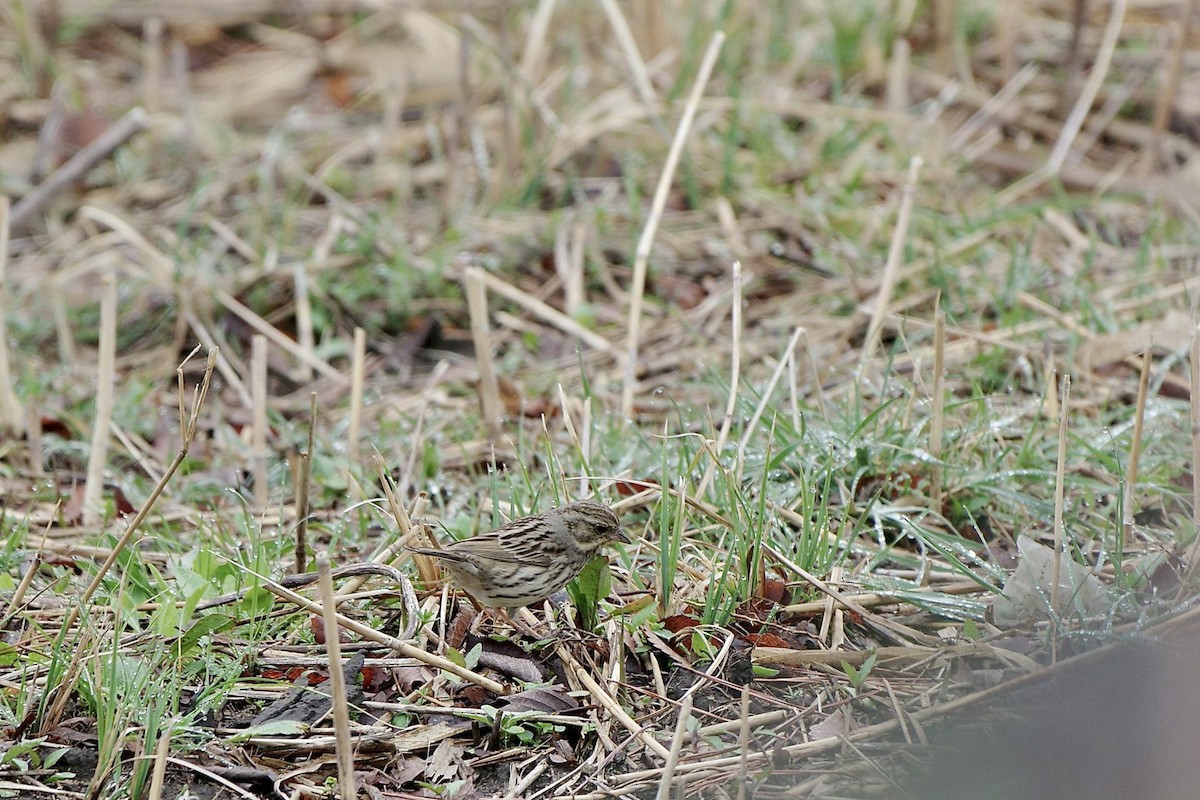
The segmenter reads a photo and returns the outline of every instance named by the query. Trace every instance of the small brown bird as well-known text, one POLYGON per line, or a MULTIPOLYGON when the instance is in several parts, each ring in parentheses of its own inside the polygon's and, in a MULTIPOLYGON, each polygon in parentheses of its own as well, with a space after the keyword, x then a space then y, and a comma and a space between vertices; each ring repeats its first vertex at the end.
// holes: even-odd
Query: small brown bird
POLYGON ((515 520, 491 532, 451 543, 443 548, 408 547, 409 551, 434 558, 440 562, 455 583, 486 607, 505 609, 517 608, 539 600, 562 588, 607 544, 619 541, 630 543, 614 513, 607 507, 591 500, 583 500, 531 516, 515 520))

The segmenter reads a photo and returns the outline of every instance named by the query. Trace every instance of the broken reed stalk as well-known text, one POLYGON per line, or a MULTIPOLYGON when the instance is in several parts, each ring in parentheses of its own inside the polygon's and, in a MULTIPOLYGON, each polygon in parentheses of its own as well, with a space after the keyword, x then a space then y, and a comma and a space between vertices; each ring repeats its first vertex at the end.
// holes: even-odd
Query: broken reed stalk
POLYGON ((923 161, 919 156, 914 156, 910 161, 908 175, 902 192, 900 205, 886 263, 878 292, 876 306, 869 324, 860 362, 860 369, 865 365, 867 360, 873 356, 881 338, 883 323, 890 305, 897 279, 911 217, 918 174, 923 161))
POLYGON ((939 308, 935 315, 934 344, 934 367, 929 450, 933 461, 931 465, 931 505, 936 513, 940 513, 942 504, 942 490, 943 471, 941 463, 943 449, 944 389, 945 311, 939 308))
POLYGON ((889 111, 901 114, 910 104, 909 90, 911 69, 911 46, 906 36, 898 36, 893 40, 891 66, 888 70, 888 78, 886 88, 886 106, 889 111))
POLYGON ((625 369, 621 409, 626 420, 632 418, 634 385, 636 378, 641 317, 648 266, 648 260, 672 181, 700 101, 725 39, 724 31, 716 31, 711 39, 690 94, 663 167, 647 219, 637 245, 630 296, 625 369))
POLYGON ((111 154, 114 150, 146 127, 147 115, 141 107, 135 107, 74 156, 70 160, 22 198, 11 210, 10 225, 15 229, 41 211, 56 197, 81 180, 92 168, 111 154))
POLYGON ((479 379, 478 386, 483 424, 488 440, 493 443, 499 440, 501 428, 501 404, 496 371, 493 356, 488 314, 485 275, 480 268, 472 266, 464 270, 464 281, 479 379))
MULTIPOLYGON (((207 396, 218 353, 214 348, 209 351, 203 378, 193 394, 193 406, 187 421, 181 420, 181 445, 177 454, 121 537, 113 547, 91 582, 81 595, 78 603, 73 604, 63 624, 64 631, 73 626, 78 619, 82 607, 89 603, 106 576, 141 526, 173 476, 184 462, 198 429, 201 409, 207 396)), ((182 388, 184 378, 183 367, 199 348, 195 348, 177 369, 178 378, 182 388)))
POLYGON ((267 377, 268 345, 266 337, 256 333, 252 338, 250 373, 251 394, 253 403, 251 439, 254 486, 254 507, 257 513, 262 513, 266 510, 269 500, 268 455, 267 442, 267 377))
POLYGON ((363 408, 365 377, 366 336, 364 328, 356 327, 354 331, 351 370, 350 416, 348 430, 347 452, 348 456, 348 467, 351 472, 356 469, 359 463, 360 438, 363 408))
POLYGON ((1052 564, 1050 605, 1052 615, 1056 620, 1059 615, 1059 585, 1063 547, 1065 538, 1064 523, 1065 483, 1065 468, 1071 377, 1068 373, 1063 376, 1060 401, 1056 474, 1054 501, 1054 553, 1052 564))
POLYGON ((1083 87, 1070 111, 1046 164, 1046 170, 1051 175, 1056 175, 1062 167, 1070 151, 1107 74, 1123 23, 1126 7, 1126 0, 1112 0, 1112 7, 1095 62, 1083 87))
POLYGON ((1122 526, 1125 545, 1130 542, 1134 517, 1134 502, 1139 471, 1140 452, 1143 438, 1143 429, 1148 391, 1148 386, 1152 361, 1152 349, 1148 346, 1143 353, 1140 373, 1128 467, 1126 473, 1126 482, 1123 500, 1122 526))
POLYGON ((317 392, 310 392, 310 416, 306 451, 299 455, 296 479, 296 524, 294 558, 294 570, 296 574, 304 573, 307 568, 306 560, 307 554, 307 534, 310 504, 310 486, 312 466, 312 454, 314 450, 315 437, 317 392))
POLYGON ((115 384, 115 356, 117 329, 117 291, 115 274, 107 272, 102 279, 96 399, 82 510, 82 525, 90 529, 100 523, 103 509, 102 496, 111 425, 115 384))
POLYGON ((335 596, 328 552, 322 549, 315 557, 318 575, 319 593, 323 610, 324 631, 329 677, 329 691, 331 696, 338 772, 338 788, 341 800, 354 800, 357 796, 354 769, 354 757, 346 692, 346 684, 341 654, 337 616, 337 600, 335 596))
MULTIPOLYGON (((6 195, 0 194, 0 431, 14 432, 20 428, 22 417, 22 409, 13 389, 8 350, 7 307, 7 287, 6 276, 9 241, 9 201, 6 195)), ((40 467, 40 463, 34 466, 40 467)))
POLYGON ((691 715, 693 700, 693 693, 689 691, 685 693, 680 703, 677 723, 666 762, 662 770, 662 778, 655 800, 669 800, 674 776, 687 730, 687 725, 691 715))

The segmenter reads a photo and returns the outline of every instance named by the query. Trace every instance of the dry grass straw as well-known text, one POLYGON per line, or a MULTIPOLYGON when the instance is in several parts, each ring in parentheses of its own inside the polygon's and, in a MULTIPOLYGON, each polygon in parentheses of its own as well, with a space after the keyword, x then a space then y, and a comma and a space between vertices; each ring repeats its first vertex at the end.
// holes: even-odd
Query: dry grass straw
POLYGON ((9 221, 12 228, 19 228, 28 220, 48 207, 52 200, 83 179, 91 169, 109 156, 120 146, 146 127, 147 119, 145 111, 139 107, 135 107, 125 114, 119 121, 99 135, 44 181, 25 195, 13 206, 9 221))
MULTIPOLYGON (((719 455, 723 451, 731 429, 739 393, 741 364, 742 316, 742 268, 740 262, 735 261, 732 266, 731 311, 730 317, 731 333, 729 390, 722 422, 713 451, 719 455)), ((706 471, 695 493, 698 496, 704 496, 713 478, 720 457, 709 461, 706 471)), ((738 450, 739 464, 734 474, 740 474, 741 449, 738 450)))
POLYGON ((1175 106, 1179 89, 1186 46, 1197 4, 1196 0, 1182 0, 1178 4, 1179 17, 1172 23, 1173 42, 1169 55, 1163 87, 1158 94, 1151 127, 1158 146, 1158 156, 1163 156, 1163 139, 1172 108, 1175 106))
POLYGON ((612 28, 627 64, 638 98, 648 107, 655 107, 657 100, 647 69, 629 25, 616 0, 600 0, 600 5, 612 28))
POLYGON ((663 167, 645 224, 636 249, 633 279, 629 294, 630 304, 629 308, 624 380, 621 407, 622 414, 627 419, 632 417, 634 392, 637 368, 641 319, 649 257, 671 184, 701 98, 725 39, 725 34, 718 30, 711 39, 690 94, 663 167))
MULTIPOLYGON (((181 417, 181 444, 178 453, 118 541, 111 549, 92 580, 79 597, 78 602, 72 605, 60 629, 64 631, 70 630, 78 620, 83 608, 87 606, 116 562, 137 533, 174 474, 184 462, 198 429, 201 409, 207 396, 217 355, 215 351, 210 350, 203 377, 193 396, 192 408, 186 419, 181 417)), ((56 725, 70 693, 60 689, 51 706, 43 725, 56 725)), ((85 629, 81 634, 75 650, 75 658, 69 671, 74 674, 78 668, 78 660, 85 650, 84 642, 89 635, 85 629)), ((177 369, 181 396, 184 392, 183 367, 197 351, 194 350, 177 369)), ((74 683, 74 678, 62 682, 59 687, 71 687, 74 683)), ((182 396, 179 403, 182 410, 182 396)))
MULTIPOLYGON (((340 627, 365 639, 388 647, 402 657, 410 658, 438 669, 444 670, 497 695, 505 695, 506 689, 501 683, 413 645, 399 638, 390 636, 344 615, 334 612, 334 619, 340 627)), ((323 604, 311 600, 273 581, 263 580, 264 589, 308 612, 322 616, 326 613, 323 604)))
POLYGON ((161 800, 165 782, 166 770, 169 762, 170 746, 179 717, 171 717, 162 728, 154 753, 154 762, 148 794, 149 800, 161 800))
POLYGON ((1143 432, 1151 366, 1153 362, 1152 346, 1147 346, 1142 355, 1140 372, 1134 418, 1134 425, 1131 437, 1129 461, 1126 473, 1125 493, 1123 499, 1123 510, 1122 529, 1126 546, 1131 542, 1141 452, 1143 440, 1143 432))
POLYGON ((252 412, 252 470, 254 478, 254 509, 260 514, 266 510, 269 500, 268 460, 270 454, 267 445, 267 408, 268 404, 267 377, 268 345, 266 337, 257 333, 251 339, 251 365, 250 380, 253 403, 252 412))
POLYGON ((290 337, 280 331, 234 297, 229 292, 218 288, 214 293, 218 301, 228 310, 256 331, 266 336, 270 342, 303 363, 307 364, 325 376, 340 384, 345 380, 344 376, 330 364, 299 345, 290 337))
POLYGON ((681 700, 679 708, 677 721, 668 756, 662 770, 662 778, 656 796, 658 800, 669 800, 674 776, 687 732, 688 724, 691 718, 693 699, 693 693, 690 691, 685 693, 681 700))
POLYGON ((919 156, 914 156, 910 161, 908 176, 902 191, 899 209, 888 255, 877 296, 875 308, 870 321, 861 355, 860 366, 865 366, 868 359, 872 358, 879 345, 884 321, 890 305, 896 284, 911 217, 917 180, 922 161, 919 156))
POLYGON ((930 430, 931 480, 930 497, 931 505, 936 512, 942 508, 942 496, 943 468, 941 463, 943 450, 943 425, 945 401, 945 366, 944 362, 945 340, 945 312, 939 307, 935 313, 934 334, 934 356, 930 430))
POLYGON ((324 632, 329 678, 328 687, 332 702, 333 724, 335 733, 339 794, 342 800, 353 800, 357 797, 353 746, 351 741, 350 722, 345 679, 345 667, 342 661, 337 617, 336 613, 337 603, 333 585, 330 562, 327 551, 321 550, 316 555, 319 593, 323 609, 324 632))
POLYGON ((496 444, 500 438, 502 405, 499 394, 498 378, 495 367, 488 315, 487 298, 483 271, 475 266, 464 269, 464 288, 467 299, 478 374, 478 392, 480 397, 482 421, 489 441, 496 444))
POLYGON ((160 110, 161 104, 163 65, 163 35, 165 27, 162 17, 148 17, 142 25, 143 37, 142 41, 143 63, 142 90, 144 108, 149 116, 155 114, 160 110))
POLYGON ((360 445, 365 385, 366 333, 362 327, 355 327, 352 347, 350 413, 347 445, 348 461, 347 468, 351 471, 357 470, 360 462, 360 445))
POLYGON ((797 327, 788 341, 784 351, 765 387, 759 402, 738 445, 734 474, 740 479, 743 471, 745 454, 751 438, 758 432, 758 426, 769 407, 773 406, 772 397, 785 370, 794 360, 798 342, 805 333, 805 328, 797 327))
MULTIPOLYGON (((8 342, 8 292, 7 271, 9 240, 10 205, 7 196, 0 194, 0 431, 14 432, 20 428, 23 414, 20 404, 13 389, 12 375, 10 369, 8 342)), ((41 469, 40 462, 35 466, 41 469)))
MULTIPOLYGON (((507 282, 477 267, 469 267, 466 272, 475 275, 475 279, 487 289, 524 308, 547 323, 565 333, 578 338, 594 349, 619 357, 617 349, 604 337, 588 329, 569 316, 507 282)), ((486 297, 483 311, 486 311, 486 297)))
POLYGON ((1065 122, 1046 164, 1046 171, 1050 176, 1057 175, 1065 162, 1079 132, 1103 84, 1108 72, 1124 20, 1127 0, 1112 0, 1112 9, 1102 37, 1100 48, 1091 71, 1065 122))
POLYGON ((304 452, 298 454, 295 472, 295 494, 296 516, 294 551, 294 574, 305 573, 307 566, 307 536, 310 507, 310 487, 313 455, 315 442, 317 394, 313 391, 310 395, 309 419, 307 445, 304 452))
POLYGON ((1065 495, 1065 475, 1067 452, 1067 435, 1069 422, 1071 375, 1063 375, 1060 397, 1058 416, 1058 441, 1054 498, 1054 516, 1053 520, 1054 550, 1051 575, 1050 604, 1053 615, 1062 615, 1059 603, 1061 564, 1066 539, 1064 517, 1065 495))
POLYGON ((1192 518, 1195 537, 1190 545, 1187 572, 1187 578, 1191 579, 1200 560, 1200 468, 1196 467, 1200 464, 1200 324, 1196 324, 1192 332, 1190 351, 1190 406, 1192 453, 1192 479, 1193 501, 1192 518))
POLYGON ((103 490, 111 433, 113 402, 115 387, 115 358, 117 331, 117 291, 115 274, 109 272, 103 276, 101 293, 99 343, 95 412, 93 420, 83 504, 82 519, 84 527, 92 528, 100 523, 103 511, 103 490))

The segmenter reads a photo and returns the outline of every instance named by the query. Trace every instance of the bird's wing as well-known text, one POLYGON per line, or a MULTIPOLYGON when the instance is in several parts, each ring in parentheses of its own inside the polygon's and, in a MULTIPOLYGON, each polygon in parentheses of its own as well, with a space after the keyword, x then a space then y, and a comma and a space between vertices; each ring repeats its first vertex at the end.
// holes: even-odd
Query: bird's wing
POLYGON ((487 556, 507 563, 521 564, 538 567, 549 567, 553 563, 551 555, 546 552, 541 539, 530 535, 529 531, 522 523, 526 520, 518 520, 489 533, 474 537, 473 541, 479 542, 477 552, 486 552, 487 556))

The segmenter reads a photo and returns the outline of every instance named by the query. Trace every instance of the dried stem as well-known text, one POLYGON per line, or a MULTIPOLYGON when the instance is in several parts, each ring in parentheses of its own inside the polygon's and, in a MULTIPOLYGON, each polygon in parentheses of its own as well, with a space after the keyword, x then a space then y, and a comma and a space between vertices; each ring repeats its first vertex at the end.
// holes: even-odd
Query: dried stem
POLYGON ((1065 374, 1062 381, 1059 416, 1058 444, 1054 504, 1054 555, 1052 563, 1050 606, 1053 614, 1059 615, 1059 584, 1063 549, 1065 537, 1064 524, 1065 471, 1071 376, 1065 374))
POLYGON ((1097 95, 1107 74, 1125 16, 1126 0, 1112 0, 1112 9, 1103 36, 1099 52, 1092 70, 1069 115, 1047 162, 1046 169, 1050 175, 1055 175, 1062 167, 1097 95))
POLYGON ((313 391, 310 395, 310 417, 306 452, 299 455, 296 479, 296 524, 294 562, 296 575, 305 572, 307 568, 306 560, 307 554, 307 537, 310 503, 309 497, 312 465, 312 456, 315 444, 317 394, 313 391))
POLYGON ((1123 500, 1123 515, 1122 526, 1126 545, 1130 542, 1134 515, 1134 507, 1139 470, 1140 453, 1143 439, 1143 431, 1152 357, 1152 347, 1147 347, 1143 353, 1135 411, 1134 424, 1131 441, 1129 461, 1126 476, 1125 494, 1123 500))
POLYGON ((115 358, 117 327, 117 292, 115 275, 110 272, 104 276, 102 286, 96 397, 82 513, 82 519, 84 527, 93 527, 99 524, 103 510, 102 497, 112 417, 115 376, 115 358))
MULTIPOLYGON (((113 547, 91 582, 82 594, 77 604, 73 605, 62 627, 68 630, 77 621, 82 608, 88 604, 115 563, 141 526, 175 473, 184 462, 198 429, 200 411, 207 396, 217 357, 217 351, 210 349, 202 380, 194 395, 192 411, 187 421, 183 424, 181 446, 176 456, 152 491, 149 497, 132 520, 125 532, 113 547)), ((183 363, 177 369, 179 380, 183 382, 183 363)))
POLYGON ((143 108, 135 107, 128 112, 117 122, 80 151, 59 169, 50 175, 45 181, 25 195, 12 209, 10 224, 13 228, 19 227, 34 215, 46 208, 53 199, 79 181, 95 166, 128 140, 145 128, 147 116, 143 108))
POLYGON ((881 338, 883 323, 889 307, 896 283, 905 241, 910 223, 918 173, 923 162, 919 156, 914 156, 910 162, 908 176, 902 191, 900 206, 877 298, 876 306, 871 319, 862 352, 860 365, 873 356, 881 338))
POLYGON ((360 438, 363 409, 365 377, 366 333, 362 327, 356 327, 354 333, 351 372, 350 416, 348 430, 347 452, 348 456, 348 466, 351 471, 357 469, 359 462, 360 438))
POLYGON ((485 431, 490 442, 495 443, 500 439, 501 409, 497 375, 493 359, 487 303, 485 273, 477 267, 469 267, 463 272, 479 379, 478 388, 485 431))
POLYGON ((943 447, 944 383, 945 317, 944 310, 939 308, 935 315, 933 385, 930 433, 930 453, 933 460, 931 467, 931 504, 935 512, 940 512, 942 504, 942 490, 943 471, 941 463, 943 447))
POLYGON ((636 376, 641 318, 649 256, 665 205, 670 187, 699 103, 725 39, 723 31, 717 31, 711 40, 685 108, 658 182, 647 220, 638 243, 635 258, 633 282, 630 293, 625 371, 621 410, 626 418, 632 418, 634 384, 636 376))
POLYGON ((7 196, 0 194, 0 431, 16 431, 21 425, 22 409, 13 389, 13 383, 10 368, 8 345, 9 340, 7 324, 7 282, 6 278, 9 242, 9 228, 10 208, 7 196))
POLYGON ((255 510, 260 513, 266 510, 269 500, 268 455, 267 442, 267 375, 268 345, 266 337, 260 334, 252 336, 250 383, 253 403, 252 412, 252 442, 255 510))
POLYGON ((316 554, 318 584, 323 610, 324 631, 329 675, 329 690, 331 696, 337 760, 339 793, 342 800, 356 800, 357 795, 354 768, 354 755, 351 737, 345 678, 341 654, 335 596, 328 552, 323 550, 316 554))

